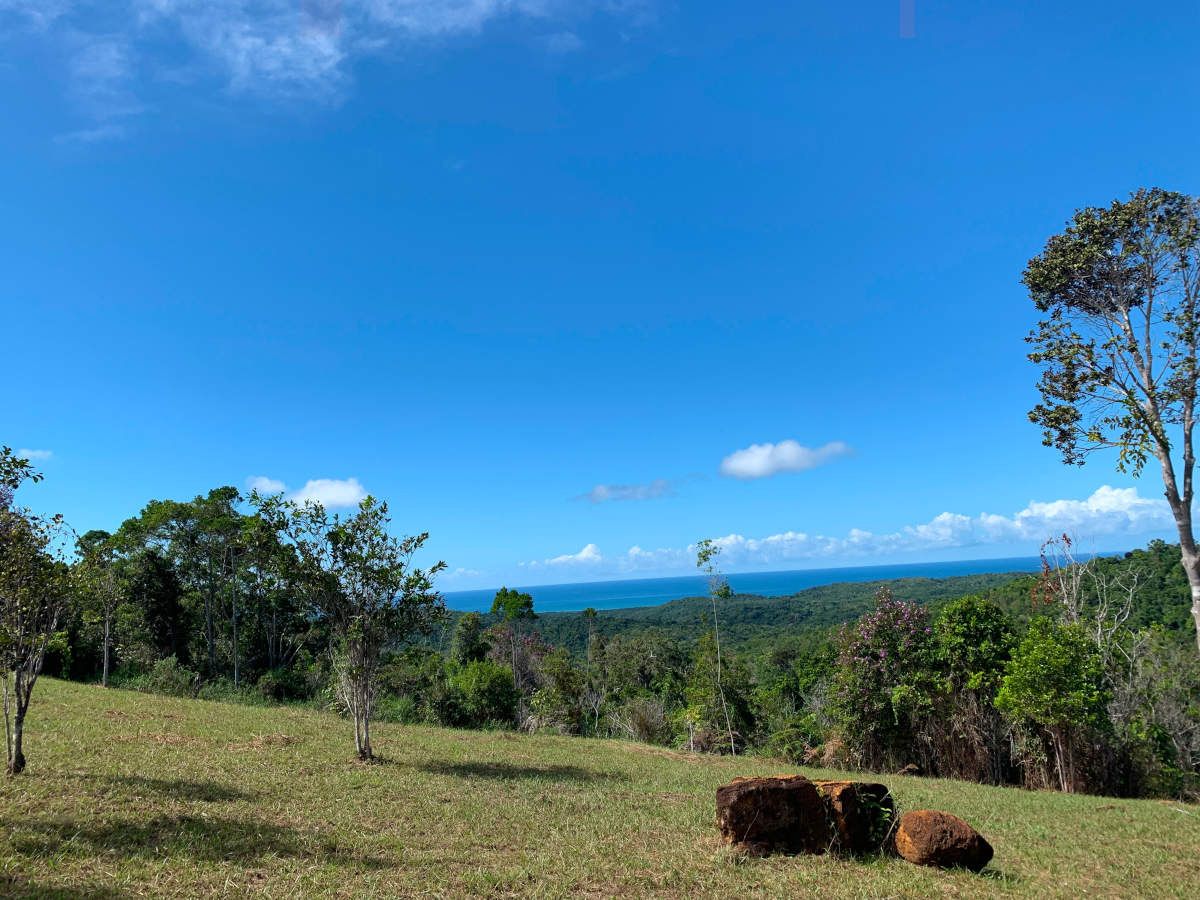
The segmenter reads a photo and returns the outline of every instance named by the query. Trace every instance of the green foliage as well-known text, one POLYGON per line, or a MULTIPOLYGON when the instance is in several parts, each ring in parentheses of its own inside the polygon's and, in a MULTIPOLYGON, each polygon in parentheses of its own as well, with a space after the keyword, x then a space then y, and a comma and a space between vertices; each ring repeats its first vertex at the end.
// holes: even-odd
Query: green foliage
POLYGON ((881 590, 876 598, 876 609, 842 630, 831 692, 831 711, 843 741, 867 768, 876 769, 925 757, 926 749, 916 743, 922 719, 930 713, 938 687, 937 652, 927 611, 915 605, 895 600, 889 591, 881 590))
POLYGON ((1104 671, 1098 650, 1080 625, 1059 625, 1044 617, 1036 617, 1007 667, 996 700, 996 705, 1009 717, 1047 727, 1103 727, 1106 723, 1106 704, 1109 698, 1104 686, 1104 671))
POLYGON ((199 686, 199 674, 182 666, 173 655, 155 662, 146 676, 144 689, 151 692, 183 697, 195 695, 199 686))
POLYGON ((530 594, 503 587, 495 595, 491 609, 491 614, 500 617, 501 621, 508 623, 523 621, 531 621, 538 618, 533 608, 533 600, 530 594))
POLYGON ((461 727, 511 727, 515 721, 519 696, 510 670, 489 660, 477 660, 453 668, 449 680, 452 702, 456 710, 449 724, 461 727))
POLYGON ((969 596, 951 602, 944 607, 934 623, 938 654, 947 677, 947 687, 950 691, 966 689, 994 696, 1016 643, 1016 637, 1010 619, 999 606, 985 597, 969 596))
POLYGON ((484 659, 492 647, 483 635, 484 625, 482 618, 478 613, 469 612, 462 615, 455 624, 450 651, 450 658, 459 665, 484 659))

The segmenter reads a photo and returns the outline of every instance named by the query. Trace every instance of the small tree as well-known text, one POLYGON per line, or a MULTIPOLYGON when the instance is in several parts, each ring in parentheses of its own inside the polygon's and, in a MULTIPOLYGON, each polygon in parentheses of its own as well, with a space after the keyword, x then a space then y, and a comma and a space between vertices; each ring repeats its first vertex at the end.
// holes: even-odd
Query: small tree
POLYGON ((996 699, 996 706, 1017 723, 1025 723, 1043 730, 1048 737, 1054 754, 1054 768, 1061 791, 1074 792, 1076 784, 1076 744, 1086 730, 1105 726, 1108 695, 1104 688, 1104 672, 1099 650, 1080 624, 1059 625, 1044 617, 1036 617, 1009 664, 996 699))
POLYGON ((3 692, 8 774, 17 775, 27 767, 23 747, 24 725, 35 684, 41 672, 48 647, 69 601, 69 570, 62 558, 63 542, 67 531, 61 516, 41 517, 13 504, 13 494, 24 480, 37 481, 42 477, 32 470, 27 460, 17 458, 7 446, 0 449, 0 675, 3 679, 3 692))
POLYGON ((484 627, 481 616, 476 612, 467 612, 460 617, 456 623, 451 642, 450 659, 461 666, 473 662, 482 661, 487 655, 491 645, 483 635, 484 627))
POLYGON ((1200 560, 1192 520, 1195 456, 1193 441, 1200 370, 1200 199, 1155 188, 1133 192, 1128 201, 1078 210, 1063 232, 1050 238, 1041 254, 1030 260, 1022 278, 1039 312, 1047 315, 1026 339, 1034 347, 1028 358, 1042 368, 1039 389, 1043 400, 1028 415, 1043 431, 1043 444, 1059 449, 1065 463, 1082 465, 1091 452, 1107 447, 1118 450, 1118 470, 1138 474, 1151 456, 1160 464, 1165 496, 1176 522, 1200 645, 1200 560))
POLYGON ((719 634, 718 611, 718 600, 728 600, 732 595, 732 590, 717 564, 717 560, 722 548, 710 539, 704 539, 697 544, 697 567, 704 571, 708 579, 708 585, 713 614, 713 629, 716 664, 715 669, 716 685, 725 721, 731 754, 736 755, 735 735, 722 680, 723 670, 719 634))
POLYGON ((508 626, 510 635, 512 670, 518 689, 522 688, 520 675, 518 671, 516 647, 519 623, 532 621, 538 618, 533 607, 533 600, 530 594, 503 587, 495 595, 490 612, 508 626))
POLYGON ((387 504, 367 496, 352 516, 329 515, 322 505, 310 501, 302 506, 278 497, 263 498, 256 492, 250 497, 266 521, 273 522, 292 544, 299 562, 293 574, 318 615, 326 620, 341 650, 335 662, 339 697, 354 719, 356 752, 361 760, 373 759, 370 730, 381 650, 416 633, 428 634, 445 613, 443 598, 433 588, 433 577, 446 567, 442 561, 425 570, 412 566, 412 558, 428 538, 428 533, 395 539, 386 531, 390 521, 387 504))
POLYGON ((927 746, 918 740, 921 722, 929 711, 937 687, 935 646, 927 611, 921 607, 894 599, 889 588, 881 588, 876 594, 876 609, 841 630, 831 693, 831 711, 839 724, 843 739, 867 768, 879 769, 889 764, 911 762, 914 752, 928 768, 931 755, 927 746))

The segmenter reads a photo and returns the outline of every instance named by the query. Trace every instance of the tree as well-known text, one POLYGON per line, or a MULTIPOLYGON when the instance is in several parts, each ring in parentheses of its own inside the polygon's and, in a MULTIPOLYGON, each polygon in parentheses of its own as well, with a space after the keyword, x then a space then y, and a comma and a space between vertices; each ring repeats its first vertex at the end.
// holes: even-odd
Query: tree
POLYGON ((328 514, 321 504, 309 501, 302 506, 279 497, 263 497, 256 492, 250 498, 262 517, 290 542, 298 561, 293 573, 295 583, 312 604, 314 614, 324 619, 337 641, 339 653, 335 661, 339 697, 354 719, 356 753, 363 761, 374 759, 369 731, 376 690, 376 678, 382 650, 417 633, 428 634, 445 613, 443 598, 433 589, 433 578, 446 567, 444 561, 422 570, 411 562, 428 538, 428 533, 397 538, 388 534, 388 504, 367 496, 353 515, 328 514))
POLYGON ((125 604, 125 594, 117 570, 117 556, 112 537, 107 531, 93 529, 84 534, 76 543, 79 560, 76 572, 79 592, 86 615, 99 620, 102 638, 102 685, 108 688, 109 680, 112 642, 115 618, 125 604))
POLYGON ((912 762, 915 756, 928 769, 932 756, 926 743, 918 739, 937 689, 934 641, 927 611, 918 605, 896 600, 888 587, 883 587, 876 594, 876 608, 840 631, 837 662, 831 687, 831 710, 839 724, 842 738, 866 767, 877 770, 889 765, 912 762))
POLYGON ((722 680, 722 661, 720 645, 717 604, 719 600, 724 600, 732 597, 732 590, 716 562, 722 548, 708 538, 699 542, 697 546, 697 567, 702 569, 707 575, 713 614, 713 630, 715 650, 715 681, 725 719, 731 754, 736 755, 735 735, 722 680))
POLYGON ((1039 312, 1046 315, 1026 339, 1034 347, 1028 358, 1042 368, 1038 386, 1042 399, 1028 417, 1043 428, 1043 444, 1059 449, 1065 463, 1082 465, 1092 451, 1114 447, 1118 452, 1118 470, 1139 474, 1152 456, 1160 465, 1165 495, 1176 524, 1192 600, 1192 614, 1200 647, 1200 565, 1192 519, 1195 455, 1193 441, 1200 365, 1200 199, 1156 188, 1142 189, 1108 207, 1079 209, 1061 234, 1050 237, 1041 253, 1029 261, 1022 278, 1039 312))
POLYGON ((531 594, 503 587, 495 595, 490 612, 508 626, 510 633, 512 667, 513 675, 519 690, 521 687, 516 655, 517 627, 519 623, 536 620, 538 615, 534 612, 531 594))
POLYGON ((481 616, 476 612, 466 612, 457 620, 451 642, 450 653, 451 660, 460 665, 483 660, 491 648, 489 643, 483 635, 484 627, 481 616))
POLYGON ((1085 730, 1102 728, 1106 723, 1106 707, 1109 697, 1104 688, 1104 672, 1099 651, 1081 624, 1059 625, 1044 617, 1036 617, 1008 666, 995 701, 997 707, 1015 721, 1028 723, 1046 731, 1054 753, 1054 768, 1061 790, 1072 793, 1076 786, 1076 745, 1085 730))
POLYGON ((61 557, 67 530, 60 515, 42 517, 15 505, 12 496, 24 480, 39 481, 41 476, 33 471, 27 460, 17 458, 7 446, 0 449, 0 674, 3 678, 3 692, 8 774, 17 775, 27 767, 23 747, 24 724, 33 692, 50 643, 68 603, 70 594, 69 569, 61 557))

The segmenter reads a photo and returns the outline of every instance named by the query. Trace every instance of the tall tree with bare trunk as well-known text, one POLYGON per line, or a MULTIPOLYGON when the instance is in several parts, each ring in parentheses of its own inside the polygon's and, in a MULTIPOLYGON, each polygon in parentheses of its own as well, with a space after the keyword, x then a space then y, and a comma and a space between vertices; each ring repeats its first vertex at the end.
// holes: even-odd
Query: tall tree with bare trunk
POLYGON ((1109 447, 1118 450, 1118 470, 1139 474, 1151 457, 1160 465, 1165 497, 1176 523, 1200 646, 1200 563, 1193 523, 1195 449, 1193 441, 1200 365, 1200 199, 1156 188, 1142 189, 1108 207, 1079 209, 1061 233, 1051 237, 1040 254, 1029 261, 1022 278, 1039 312, 1045 315, 1026 339, 1033 347, 1028 358, 1042 369, 1038 386, 1042 400, 1028 415, 1043 431, 1043 444, 1059 449, 1065 463, 1082 465, 1091 452, 1109 447))

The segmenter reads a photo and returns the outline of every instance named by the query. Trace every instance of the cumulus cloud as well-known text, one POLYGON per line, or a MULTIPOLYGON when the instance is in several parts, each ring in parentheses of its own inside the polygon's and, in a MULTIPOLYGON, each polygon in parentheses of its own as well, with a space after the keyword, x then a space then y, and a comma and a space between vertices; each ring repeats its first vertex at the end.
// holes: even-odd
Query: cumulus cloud
POLYGON ((355 506, 368 495, 356 478, 340 479, 310 479, 303 487, 292 494, 292 499, 302 503, 310 501, 316 502, 330 508, 355 506))
POLYGON ((588 543, 576 554, 566 554, 538 561, 531 561, 525 565, 531 568, 547 568, 585 566, 589 566, 601 563, 605 561, 596 543, 588 543))
MULTIPOLYGON (((723 549, 722 564, 728 568, 755 568, 813 561, 849 561, 924 551, 1025 543, 1032 547, 1053 536, 1064 533, 1083 539, 1125 535, 1144 535, 1173 529, 1173 519, 1165 500, 1140 497, 1136 488, 1101 487, 1085 500, 1034 501, 1010 516, 984 512, 974 516, 945 511, 927 522, 880 534, 855 527, 839 537, 791 530, 757 538, 734 533, 713 540, 723 549)), ((614 575, 688 570, 694 567, 696 546, 647 550, 635 545, 622 554, 604 555, 595 543, 589 543, 582 551, 526 564, 530 568, 586 569, 593 575, 614 575)))
POLYGON ((843 442, 835 441, 815 449, 806 447, 791 439, 775 443, 754 444, 747 448, 738 450, 725 457, 720 464, 720 475, 743 480, 761 479, 785 472, 801 472, 853 454, 853 449, 843 442))
MULTIPOLYGON (((339 479, 309 479, 303 487, 288 494, 288 498, 300 503, 312 501, 318 503, 327 508, 351 507, 356 505, 366 498, 367 493, 357 478, 339 479)), ((247 489, 258 490, 260 494, 277 494, 287 492, 287 486, 283 481, 265 476, 252 476, 246 479, 247 489)))
POLYGON ((282 481, 264 476, 252 476, 246 479, 246 487, 252 491, 257 491, 261 494, 266 495, 273 495, 286 492, 286 484, 282 481))
POLYGON ((595 486, 587 493, 574 498, 580 500, 587 500, 593 503, 613 501, 655 499, 674 495, 674 490, 672 484, 669 480, 660 478, 646 484, 624 485, 609 485, 599 484, 595 486))
POLYGON ((535 40, 546 53, 563 54, 579 49, 583 42, 574 29, 598 14, 635 26, 649 22, 644 3, 607 0, 157 0, 120 0, 100 5, 89 0, 0 0, 0 33, 36 35, 69 48, 71 91, 104 127, 83 128, 68 138, 92 141, 123 133, 110 119, 144 110, 136 95, 141 90, 160 90, 168 83, 269 98, 330 102, 345 96, 355 63, 364 58, 411 54, 432 43, 442 45, 456 36, 477 34, 499 21, 528 23, 546 36, 535 40))
POLYGON ((30 461, 44 461, 49 459, 53 454, 52 450, 44 449, 33 449, 23 448, 16 451, 16 456, 30 461))

